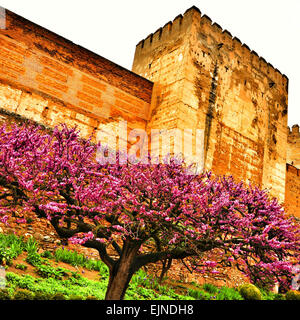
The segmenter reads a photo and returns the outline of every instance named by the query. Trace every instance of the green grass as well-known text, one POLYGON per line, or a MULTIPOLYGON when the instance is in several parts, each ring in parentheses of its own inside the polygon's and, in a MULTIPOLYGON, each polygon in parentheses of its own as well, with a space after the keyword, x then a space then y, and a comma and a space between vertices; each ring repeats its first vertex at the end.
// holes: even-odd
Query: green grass
POLYGON ((17 258, 21 253, 25 250, 27 242, 24 241, 22 237, 18 237, 14 234, 10 234, 6 235, 1 233, 0 236, 0 264, 11 264, 13 259, 17 258))
POLYGON ((64 248, 59 248, 54 252, 54 257, 57 262, 61 261, 69 264, 73 266, 80 266, 85 268, 89 270, 93 270, 98 271, 103 276, 108 276, 108 269, 106 265, 100 260, 90 259, 86 257, 82 254, 80 254, 75 251, 68 250, 64 248))
MULTIPOLYGON (((37 241, 32 238, 26 240, 13 234, 5 235, 0 233, 0 263, 8 264, 12 264, 14 259, 23 252, 27 252, 26 261, 34 267, 36 277, 28 275, 21 275, 11 272, 6 272, 6 288, 0 291, 0 299, 34 299, 45 300, 53 299, 57 300, 62 299, 76 300, 87 299, 104 299, 109 275, 107 266, 100 260, 90 259, 83 255, 75 251, 71 251, 64 248, 59 248, 54 252, 45 251, 40 254, 38 253, 39 245, 37 241), (59 262, 63 262, 75 267, 79 266, 90 270, 99 271, 99 281, 90 280, 85 278, 77 272, 74 272, 64 268, 53 266, 54 261, 59 262)), ((194 289, 185 289, 184 285, 180 285, 172 287, 159 283, 157 278, 152 275, 148 275, 144 270, 140 269, 133 277, 130 283, 125 296, 125 300, 242 300, 244 299, 236 288, 222 287, 217 287, 211 284, 205 284, 201 286, 194 283, 194 289), (176 288, 184 292, 182 295, 175 292, 176 288)), ((281 300, 286 299, 284 295, 276 294, 260 288, 263 300, 281 300)), ((26 266, 22 264, 16 264, 16 269, 26 270, 26 266)))
POLYGON ((46 278, 36 278, 29 275, 20 275, 10 272, 8 272, 6 276, 7 282, 7 288, 10 292, 12 296, 17 289, 26 289, 35 294, 37 293, 40 295, 46 295, 52 296, 56 294, 63 294, 68 300, 72 296, 80 296, 83 300, 90 296, 93 296, 100 300, 104 299, 107 283, 107 281, 95 281, 89 280, 80 276, 75 277, 71 277, 67 279, 63 280, 59 280, 52 277, 46 278))

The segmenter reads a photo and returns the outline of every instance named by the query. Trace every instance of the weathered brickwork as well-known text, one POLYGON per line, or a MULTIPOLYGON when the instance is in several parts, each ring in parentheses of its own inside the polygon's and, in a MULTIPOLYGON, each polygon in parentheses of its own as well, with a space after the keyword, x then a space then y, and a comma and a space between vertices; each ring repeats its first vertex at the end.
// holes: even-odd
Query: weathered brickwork
POLYGON ((292 165, 300 169, 300 138, 299 125, 294 125, 291 130, 288 127, 288 136, 287 155, 287 163, 292 165))
POLYGON ((119 120, 126 120, 128 132, 132 129, 145 129, 149 134, 151 129, 191 129, 194 139, 191 150, 195 153, 195 137, 197 128, 204 131, 204 152, 205 168, 217 174, 231 174, 238 180, 244 180, 269 189, 280 200, 294 204, 285 206, 290 214, 299 214, 300 208, 296 200, 299 175, 292 175, 286 168, 286 162, 299 168, 300 154, 299 126, 287 131, 288 78, 238 40, 203 14, 197 8, 193 7, 137 44, 132 72, 57 35, 11 12, 6 11, 6 28, 0 31, 0 109, 28 118, 50 127, 63 122, 69 125, 77 125, 85 138, 94 132, 98 138, 104 133, 118 132, 119 120))
POLYGON ((72 126, 77 125, 83 135, 87 138, 93 131, 98 132, 113 130, 120 119, 127 121, 129 128, 145 128, 150 106, 153 83, 79 46, 8 11, 6 17, 6 29, 0 31, 0 108, 16 113, 49 126, 64 122, 72 126))
POLYGON ((156 87, 156 102, 152 109, 151 126, 160 127, 164 126, 205 130, 205 167, 215 172, 231 174, 237 179, 245 179, 272 190, 272 194, 282 200, 284 200, 287 133, 287 117, 288 79, 272 66, 236 38, 232 38, 231 34, 209 19, 195 8, 191 8, 183 16, 179 16, 146 38, 137 45, 133 67, 133 71, 153 81, 156 87))
POLYGON ((300 218, 300 169, 297 168, 291 165, 287 164, 286 179, 285 205, 286 211, 300 218))

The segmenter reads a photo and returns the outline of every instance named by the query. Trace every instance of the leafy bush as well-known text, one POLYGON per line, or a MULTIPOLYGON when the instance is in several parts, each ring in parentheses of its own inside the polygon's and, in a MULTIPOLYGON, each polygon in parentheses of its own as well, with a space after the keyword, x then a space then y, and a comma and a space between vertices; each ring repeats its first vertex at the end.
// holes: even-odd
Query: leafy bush
POLYGON ((52 253, 50 251, 46 250, 47 251, 43 251, 41 254, 41 257, 45 258, 52 259, 53 257, 52 253))
POLYGON ((200 289, 200 290, 189 289, 188 291, 188 295, 191 297, 192 297, 197 300, 211 300, 211 294, 208 293, 200 289))
POLYGON ((60 261, 67 263, 73 266, 84 266, 87 261, 87 259, 84 255, 80 254, 79 254, 75 251, 68 250, 64 248, 60 248, 56 250, 54 254, 55 259, 57 262, 60 261))
POLYGON ((83 300, 85 299, 81 296, 74 294, 71 295, 67 298, 70 300, 83 300))
POLYGON ((239 292, 235 289, 233 288, 229 288, 224 286, 219 289, 217 293, 216 300, 243 300, 243 298, 239 292))
POLYGON ((30 291, 26 289, 17 289, 14 294, 13 299, 16 300, 33 300, 34 298, 34 294, 30 291))
POLYGON ((9 289, 3 288, 5 289, 0 289, 0 300, 10 300, 11 298, 11 296, 8 290, 9 289))
POLYGON ((272 300, 286 300, 286 298, 284 294, 275 294, 272 300))
POLYGON ((40 291, 36 291, 34 295, 34 300, 51 300, 52 296, 50 293, 40 291))
POLYGON ((40 265, 42 261, 42 259, 40 255, 36 252, 32 251, 33 252, 28 252, 26 259, 26 263, 27 262, 32 265, 35 266, 40 265))
POLYGON ((51 300, 66 300, 66 296, 64 294, 60 293, 58 293, 54 294, 51 298, 51 300))
POLYGON ((49 265, 45 265, 41 264, 36 266, 36 273, 45 278, 52 278, 59 279, 63 279, 63 277, 68 275, 68 271, 64 269, 59 267, 57 268, 55 268, 49 265))
POLYGON ((27 269, 27 266, 21 263, 20 264, 16 264, 15 267, 16 269, 25 270, 27 269))
POLYGON ((12 272, 8 272, 6 273, 6 277, 7 285, 8 285, 13 288, 20 288, 27 289, 31 291, 34 291, 36 280, 35 278, 29 275, 23 275, 23 276, 16 274, 12 272))
POLYGON ((255 285, 251 284, 244 284, 239 288, 239 292, 245 300, 262 300, 262 296, 261 292, 255 285))
POLYGON ((6 234, 0 234, 0 263, 9 265, 11 264, 13 259, 17 258, 22 252, 24 250, 24 246, 25 244, 22 237, 18 237, 14 234, 10 234, 4 235, 6 234))
POLYGON ((29 237, 24 246, 24 250, 26 251, 30 254, 31 253, 37 253, 38 247, 39 246, 37 241, 32 237, 29 237))
POLYGON ((285 298, 286 296, 286 300, 300 300, 300 292, 295 290, 290 290, 286 293, 285 298))
POLYGON ((6 265, 6 264, 10 265, 12 260, 11 252, 8 249, 0 248, 0 264, 6 265))
POLYGON ((206 283, 202 286, 204 290, 212 294, 214 294, 218 292, 218 288, 215 286, 209 283, 206 283))

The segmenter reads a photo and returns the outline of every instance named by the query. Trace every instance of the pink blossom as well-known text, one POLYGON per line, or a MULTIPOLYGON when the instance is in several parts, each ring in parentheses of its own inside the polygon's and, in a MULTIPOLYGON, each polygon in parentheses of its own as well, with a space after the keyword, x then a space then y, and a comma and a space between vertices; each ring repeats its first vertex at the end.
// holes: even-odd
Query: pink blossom
MULTIPOLYGON (((100 249, 109 243, 114 244, 117 253, 122 253, 124 243, 139 246, 138 250, 143 245, 143 255, 150 258, 165 259, 164 252, 168 253, 173 260, 183 256, 192 268, 206 272, 210 270, 214 272, 219 265, 229 266, 230 262, 237 261, 241 270, 253 281, 266 285, 278 281, 287 286, 291 277, 292 261, 299 261, 299 228, 292 219, 288 217, 276 199, 271 199, 267 190, 260 190, 258 187, 239 182, 228 176, 216 176, 209 172, 197 175, 187 174, 185 161, 169 157, 164 163, 155 164, 131 163, 120 163, 120 154, 116 153, 116 162, 97 163, 97 149, 101 144, 91 144, 91 139, 83 141, 75 128, 68 128, 64 125, 54 128, 52 133, 48 133, 36 126, 27 124, 19 126, 0 126, 0 221, 7 224, 13 212, 36 213, 38 217, 46 217, 57 230, 68 237, 71 242, 100 249), (202 252, 208 253, 218 250, 216 259, 202 257, 202 252), (116 239, 120 240, 120 249, 116 244, 116 239), (234 256, 225 259, 229 252, 234 256), (145 244, 152 244, 151 251, 145 244), (12 196, 6 197, 7 192, 12 196)), ((114 257, 106 257, 103 249, 104 260, 109 264, 119 260, 114 257)))

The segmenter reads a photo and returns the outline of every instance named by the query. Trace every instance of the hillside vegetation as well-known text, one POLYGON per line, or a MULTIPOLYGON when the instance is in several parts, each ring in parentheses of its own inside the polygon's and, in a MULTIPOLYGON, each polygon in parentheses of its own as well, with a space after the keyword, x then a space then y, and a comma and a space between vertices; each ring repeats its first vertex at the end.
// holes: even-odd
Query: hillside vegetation
MULTIPOLYGON (((33 300, 104 300, 108 279, 108 267, 100 260, 90 259, 79 253, 60 247, 53 252, 42 250, 37 241, 32 238, 26 240, 13 234, 0 234, 0 264, 5 267, 6 280, 5 287, 0 290, 0 299, 33 300)), ((208 284, 201 286, 194 283, 176 283, 167 278, 161 285, 156 278, 140 269, 134 276, 126 293, 125 299, 130 300, 244 300, 248 297, 241 293, 246 291, 238 288, 218 287, 208 284)), ((279 300, 285 299, 285 295, 260 290, 261 294, 258 299, 269 300, 279 300)), ((296 295, 289 294, 294 300, 296 295)))

